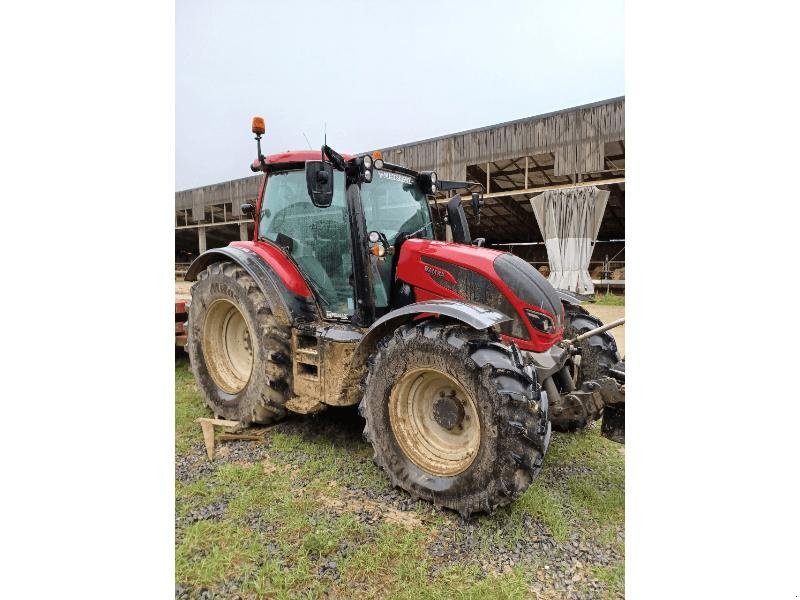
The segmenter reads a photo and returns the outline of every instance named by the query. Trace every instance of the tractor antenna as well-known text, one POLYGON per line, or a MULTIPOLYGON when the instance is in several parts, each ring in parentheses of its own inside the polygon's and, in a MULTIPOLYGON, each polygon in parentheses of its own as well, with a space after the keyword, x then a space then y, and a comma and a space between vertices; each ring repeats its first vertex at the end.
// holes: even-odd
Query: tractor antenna
POLYGON ((312 149, 312 147, 308 138, 305 133, 301 131, 302 134, 306 141, 308 146, 309 146, 309 149, 312 149))

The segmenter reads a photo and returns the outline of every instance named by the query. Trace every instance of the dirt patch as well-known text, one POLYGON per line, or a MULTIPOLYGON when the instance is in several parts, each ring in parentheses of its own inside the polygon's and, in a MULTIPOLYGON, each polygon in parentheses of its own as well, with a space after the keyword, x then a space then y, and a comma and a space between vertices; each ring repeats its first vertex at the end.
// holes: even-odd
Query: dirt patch
POLYGON ((265 475, 271 475, 281 470, 281 467, 272 462, 270 458, 266 456, 261 462, 262 470, 265 475))
POLYGON ((400 525, 410 530, 422 525, 423 521, 416 513, 399 510, 391 506, 375 502, 356 494, 346 493, 341 497, 337 498, 321 495, 318 500, 325 506, 336 511, 342 511, 359 514, 366 514, 374 516, 386 522, 400 525))

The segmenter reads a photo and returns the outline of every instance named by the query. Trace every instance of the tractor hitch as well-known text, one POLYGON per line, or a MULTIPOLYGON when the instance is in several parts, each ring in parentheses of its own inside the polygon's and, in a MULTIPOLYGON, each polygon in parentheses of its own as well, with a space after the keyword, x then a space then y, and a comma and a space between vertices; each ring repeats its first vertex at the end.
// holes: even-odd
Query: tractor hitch
POLYGON ((526 358, 531 360, 536 369, 537 376, 548 398, 550 407, 549 419, 557 431, 573 431, 576 426, 582 427, 602 415, 601 435, 624 445, 625 367, 624 359, 609 368, 606 375, 580 383, 571 374, 571 361, 579 352, 576 343, 591 336, 622 324, 624 320, 620 319, 602 327, 588 331, 572 340, 567 340, 543 353, 524 352, 526 358))
POLYGON ((624 444, 624 417, 625 395, 624 384, 620 385, 613 377, 602 377, 597 380, 587 381, 578 389, 562 394, 558 393, 551 377, 545 383, 545 389, 555 401, 551 409, 550 421, 576 422, 589 419, 591 414, 595 414, 602 410, 603 418, 601 429, 601 434, 613 441, 624 444))

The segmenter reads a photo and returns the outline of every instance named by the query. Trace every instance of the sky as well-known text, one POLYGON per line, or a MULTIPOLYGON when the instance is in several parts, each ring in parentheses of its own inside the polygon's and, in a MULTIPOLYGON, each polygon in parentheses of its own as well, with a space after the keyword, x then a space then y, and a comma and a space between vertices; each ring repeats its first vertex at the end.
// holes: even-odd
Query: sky
POLYGON ((326 129, 328 145, 341 152, 354 153, 448 134, 624 95, 624 12, 622 0, 502 1, 473 0, 384 2, 319 1, 176 0, 176 190, 181 190, 252 175, 249 166, 257 154, 250 126, 252 115, 264 116, 267 130, 261 142, 264 155, 299 148, 320 148, 326 129))

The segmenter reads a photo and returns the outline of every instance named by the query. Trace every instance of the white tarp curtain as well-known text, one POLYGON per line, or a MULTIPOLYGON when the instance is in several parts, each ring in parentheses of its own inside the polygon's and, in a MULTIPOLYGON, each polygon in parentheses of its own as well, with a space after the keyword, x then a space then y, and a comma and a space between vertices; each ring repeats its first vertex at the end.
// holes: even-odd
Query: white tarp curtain
POLYGON ((592 294, 595 290, 588 271, 589 263, 610 192, 600 190, 593 186, 547 191, 530 199, 536 220, 544 238, 551 271, 549 280, 555 288, 583 294, 592 294))

